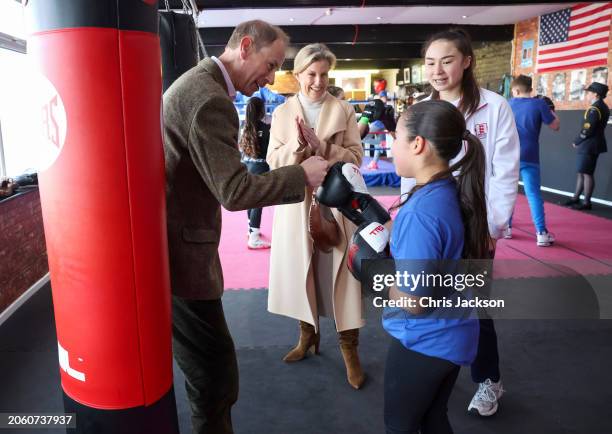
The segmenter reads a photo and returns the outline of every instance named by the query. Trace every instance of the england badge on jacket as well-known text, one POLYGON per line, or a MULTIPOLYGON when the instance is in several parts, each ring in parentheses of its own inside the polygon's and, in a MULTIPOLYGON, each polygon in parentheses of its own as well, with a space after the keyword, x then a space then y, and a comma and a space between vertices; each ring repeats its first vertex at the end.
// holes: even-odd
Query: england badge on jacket
POLYGON ((488 131, 488 125, 485 121, 484 123, 477 123, 475 126, 475 135, 481 140, 486 139, 488 131))

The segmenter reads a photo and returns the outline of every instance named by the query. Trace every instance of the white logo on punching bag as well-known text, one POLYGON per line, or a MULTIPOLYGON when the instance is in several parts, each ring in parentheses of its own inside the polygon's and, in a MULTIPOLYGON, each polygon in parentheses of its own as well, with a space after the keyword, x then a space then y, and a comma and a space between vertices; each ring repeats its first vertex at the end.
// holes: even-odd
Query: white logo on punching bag
MULTIPOLYGON (((84 382, 86 378, 85 373, 77 371, 70 366, 69 361, 69 355, 67 350, 63 348, 58 341, 58 352, 59 362, 61 369, 65 371, 67 374, 76 379, 84 382)), ((81 361, 83 359, 78 359, 81 361)))
POLYGON ((32 114, 37 117, 33 123, 37 130, 36 144, 37 170, 42 171, 48 169, 57 159, 63 147, 66 138, 67 124, 65 108, 61 97, 52 83, 45 76, 35 72, 30 82, 32 85, 30 106, 32 110, 32 114))

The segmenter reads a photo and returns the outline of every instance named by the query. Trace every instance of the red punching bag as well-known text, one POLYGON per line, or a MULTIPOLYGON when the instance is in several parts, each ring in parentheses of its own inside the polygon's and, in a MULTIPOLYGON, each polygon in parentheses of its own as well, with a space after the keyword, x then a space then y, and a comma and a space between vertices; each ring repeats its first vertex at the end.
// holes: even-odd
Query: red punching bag
POLYGON ((164 167, 160 119, 161 83, 157 6, 156 0, 30 0, 25 8, 31 33, 28 43, 28 53, 40 74, 35 113, 41 113, 42 136, 39 151, 45 160, 39 175, 41 201, 48 255, 56 325, 61 379, 66 405, 77 413, 77 429, 82 432, 178 432, 172 378, 170 289, 166 241, 164 167))

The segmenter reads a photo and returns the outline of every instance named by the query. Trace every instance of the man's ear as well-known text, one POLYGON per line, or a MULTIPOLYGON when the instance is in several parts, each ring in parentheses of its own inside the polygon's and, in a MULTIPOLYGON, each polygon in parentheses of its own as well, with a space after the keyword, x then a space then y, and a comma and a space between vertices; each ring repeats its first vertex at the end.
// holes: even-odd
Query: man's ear
POLYGON ((247 58, 250 53, 253 49, 254 44, 252 38, 249 36, 244 36, 240 41, 240 46, 239 44, 240 52, 240 58, 243 60, 247 58))

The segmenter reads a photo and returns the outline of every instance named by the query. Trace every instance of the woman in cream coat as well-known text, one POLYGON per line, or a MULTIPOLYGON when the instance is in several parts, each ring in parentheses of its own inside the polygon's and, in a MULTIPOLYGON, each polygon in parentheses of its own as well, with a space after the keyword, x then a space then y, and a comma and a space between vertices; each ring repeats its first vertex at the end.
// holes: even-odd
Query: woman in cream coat
MULTIPOLYGON (((340 227, 341 241, 329 254, 314 248, 308 229, 308 214, 311 203, 312 191, 307 191, 304 203, 276 206, 273 225, 268 307, 270 312, 288 316, 299 320, 300 336, 298 344, 283 358, 287 363, 303 359, 310 347, 318 354, 319 341, 319 316, 334 318, 339 335, 340 348, 346 365, 348 382, 357 390, 363 384, 364 378, 357 351, 358 329, 364 325, 360 285, 347 268, 347 246, 356 227, 335 209, 329 210, 340 227)), ((275 110, 273 114, 267 160, 271 169, 300 163, 311 155, 325 156, 331 165, 338 161, 350 162, 360 166, 363 152, 354 111, 351 105, 334 97, 327 92, 328 71, 334 67, 336 58, 324 44, 311 44, 301 49, 295 57, 293 72, 299 83, 300 91, 275 110)))

